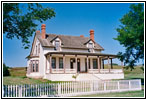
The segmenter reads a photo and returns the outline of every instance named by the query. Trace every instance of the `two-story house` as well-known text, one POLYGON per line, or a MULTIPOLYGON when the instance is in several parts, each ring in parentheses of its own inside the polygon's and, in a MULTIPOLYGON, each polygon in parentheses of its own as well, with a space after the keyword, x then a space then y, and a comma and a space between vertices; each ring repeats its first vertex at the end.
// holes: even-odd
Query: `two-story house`
POLYGON ((77 80, 97 80, 116 79, 120 79, 124 78, 124 74, 122 69, 113 69, 112 60, 112 59, 117 57, 116 55, 100 53, 104 50, 94 39, 94 30, 90 30, 90 37, 84 37, 83 35, 79 36, 71 36, 52 34, 46 34, 46 25, 42 23, 41 30, 41 34, 40 31, 36 31, 36 33, 34 37, 30 54, 27 58, 28 58, 27 65, 27 77, 36 78, 42 78, 54 81, 72 81, 76 80, 71 76, 75 75, 77 76, 77 80), (105 69, 104 64, 104 60, 107 60, 108 67, 109 68, 105 69))

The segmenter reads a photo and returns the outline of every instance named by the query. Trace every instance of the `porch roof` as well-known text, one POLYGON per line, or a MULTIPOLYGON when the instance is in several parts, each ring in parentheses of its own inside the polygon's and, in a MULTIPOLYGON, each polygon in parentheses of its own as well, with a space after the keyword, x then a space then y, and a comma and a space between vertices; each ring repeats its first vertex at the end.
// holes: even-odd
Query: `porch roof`
POLYGON ((105 58, 106 56, 106 59, 109 55, 109 58, 117 58, 119 56, 117 55, 111 54, 97 53, 91 53, 77 52, 49 52, 45 54, 45 56, 53 54, 57 54, 70 55, 79 55, 92 56, 99 56, 103 58, 105 58))

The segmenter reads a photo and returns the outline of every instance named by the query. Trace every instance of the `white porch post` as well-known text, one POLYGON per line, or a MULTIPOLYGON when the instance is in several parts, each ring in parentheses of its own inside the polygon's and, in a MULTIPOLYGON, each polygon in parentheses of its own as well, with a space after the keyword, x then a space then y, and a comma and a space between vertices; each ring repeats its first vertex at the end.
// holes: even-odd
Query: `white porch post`
POLYGON ((75 68, 77 74, 77 55, 75 55, 75 66, 76 64, 75 68))
POLYGON ((65 72, 65 55, 63 53, 63 62, 64 74, 65 72))
POLYGON ((49 66, 50 68, 49 61, 49 56, 47 54, 46 59, 46 67, 45 72, 48 73, 49 73, 49 66))
POLYGON ((110 65, 109 60, 110 60, 108 55, 108 63, 109 73, 110 71, 110 65))
POLYGON ((52 73, 52 55, 49 56, 50 62, 50 73, 52 73))
POLYGON ((88 55, 87 56, 87 73, 89 70, 89 66, 88 55))
POLYGON ((93 69, 93 60, 92 58, 92 62, 90 58, 90 62, 91 66, 90 64, 90 69, 93 69))
POLYGON ((46 74, 48 69, 47 66, 47 60, 48 56, 46 56, 46 65, 45 72, 46 74))
POLYGON ((99 63, 100 60, 98 55, 97 58, 97 60, 98 70, 100 74, 100 61, 99 63))

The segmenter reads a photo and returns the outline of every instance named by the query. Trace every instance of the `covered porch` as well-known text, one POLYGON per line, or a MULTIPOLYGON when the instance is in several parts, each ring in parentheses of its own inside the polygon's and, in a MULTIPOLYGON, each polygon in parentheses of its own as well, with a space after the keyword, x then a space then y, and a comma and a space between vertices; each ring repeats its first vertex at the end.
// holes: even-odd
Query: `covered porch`
POLYGON ((91 53, 73 52, 50 52, 46 54, 45 53, 46 61, 46 67, 45 71, 46 73, 55 74, 75 74, 80 73, 97 74, 116 74, 123 73, 123 70, 121 69, 113 69, 113 68, 112 60, 118 56, 109 54, 95 53, 91 53), (104 66, 104 61, 107 60, 107 63, 108 67, 106 70, 104 66))

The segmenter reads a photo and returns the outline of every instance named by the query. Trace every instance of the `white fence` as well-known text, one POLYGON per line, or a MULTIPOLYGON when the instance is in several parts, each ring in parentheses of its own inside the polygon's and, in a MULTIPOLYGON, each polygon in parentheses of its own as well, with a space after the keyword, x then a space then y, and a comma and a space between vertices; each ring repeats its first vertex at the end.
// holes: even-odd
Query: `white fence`
POLYGON ((138 80, 127 80, 109 81, 84 81, 70 82, 54 83, 37 84, 35 85, 4 85, 3 90, 3 96, 6 97, 39 97, 43 96, 46 97, 50 97, 55 96, 53 97, 59 96, 64 97, 71 96, 84 95, 88 94, 103 93, 113 92, 130 91, 141 90, 141 80, 137 79, 138 80))

